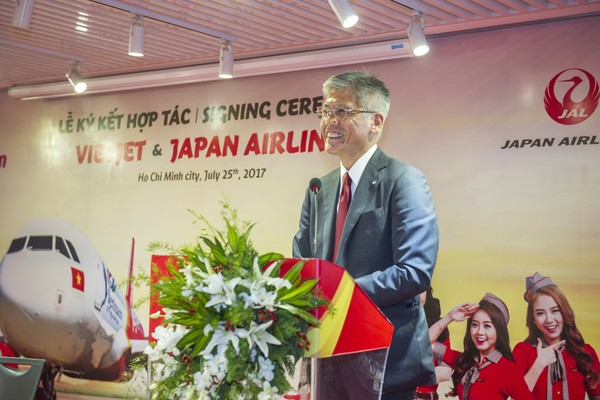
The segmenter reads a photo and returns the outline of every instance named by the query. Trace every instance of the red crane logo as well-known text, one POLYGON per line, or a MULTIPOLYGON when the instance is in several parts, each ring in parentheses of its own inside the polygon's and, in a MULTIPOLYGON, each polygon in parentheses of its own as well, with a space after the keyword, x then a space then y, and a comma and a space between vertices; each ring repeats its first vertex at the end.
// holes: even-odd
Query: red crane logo
POLYGON ((598 84, 593 75, 583 69, 574 68, 561 71, 553 77, 546 88, 544 98, 544 103, 546 111, 553 120, 564 125, 573 125, 584 121, 590 117, 598 105, 600 97, 600 89, 598 84), (563 91, 562 101, 559 101, 557 97, 563 91))

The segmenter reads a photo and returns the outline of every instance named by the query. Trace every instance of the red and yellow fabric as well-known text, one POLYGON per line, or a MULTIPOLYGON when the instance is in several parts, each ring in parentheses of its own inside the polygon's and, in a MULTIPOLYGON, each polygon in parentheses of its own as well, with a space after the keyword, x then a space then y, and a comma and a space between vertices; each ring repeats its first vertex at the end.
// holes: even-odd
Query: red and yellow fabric
MULTIPOLYGON (((169 255, 152 255, 151 260, 151 285, 155 284, 164 276, 169 274, 167 266, 170 259, 173 265, 176 265, 176 257, 169 255)), ((158 293, 152 293, 150 297, 149 311, 150 315, 155 315, 162 310, 162 306, 158 302, 158 293)), ((163 317, 149 318, 149 337, 148 335, 149 342, 154 342, 156 341, 152 335, 156 328, 162 324, 163 317)))
MULTIPOLYGON (((371 300, 354 281, 347 271, 335 264, 323 260, 307 259, 301 273, 303 279, 318 279, 317 290, 331 303, 327 309, 318 309, 315 313, 321 323, 320 327, 311 328, 307 334, 311 343, 311 350, 305 356, 320 358, 386 348, 390 347, 393 330, 393 326, 371 300)), ((300 260, 296 259, 286 259, 282 265, 280 274, 283 274, 300 260)))

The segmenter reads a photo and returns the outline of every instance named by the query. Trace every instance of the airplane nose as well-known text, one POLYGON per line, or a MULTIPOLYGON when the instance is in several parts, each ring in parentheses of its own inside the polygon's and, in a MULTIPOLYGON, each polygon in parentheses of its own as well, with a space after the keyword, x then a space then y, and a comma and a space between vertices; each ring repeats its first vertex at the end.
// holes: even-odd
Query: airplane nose
MULTIPOLYGON (((64 285, 60 281, 71 282, 70 272, 65 270, 62 265, 53 262, 52 258, 41 258, 41 254, 24 251, 5 256, 0 268, 0 303, 13 304, 23 313, 41 316, 45 316, 56 312, 57 290, 63 290, 64 285)), ((64 296, 58 300, 64 301, 64 296)))

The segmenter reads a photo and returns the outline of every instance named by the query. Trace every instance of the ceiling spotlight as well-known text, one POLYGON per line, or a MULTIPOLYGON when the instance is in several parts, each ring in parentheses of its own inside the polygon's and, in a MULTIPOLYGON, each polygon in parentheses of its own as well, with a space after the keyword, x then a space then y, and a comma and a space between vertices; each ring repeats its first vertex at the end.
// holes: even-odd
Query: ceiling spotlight
POLYGON ((352 8, 347 0, 329 0, 329 3, 343 27, 343 28, 347 29, 353 27, 357 23, 359 18, 352 8))
POLYGON ((28 29, 29 25, 32 14, 34 4, 34 0, 17 0, 17 6, 14 13, 13 18, 12 25, 19 28, 28 29))
POLYGON ((232 49, 231 42, 227 41, 221 41, 220 57, 220 61, 219 78, 228 79, 233 78, 233 53, 232 49))
POLYGON ((131 20, 129 42, 129 50, 128 55, 136 57, 144 57, 144 34, 143 15, 135 14, 131 13, 131 20))
POLYGON ((86 82, 82 79, 80 71, 79 64, 75 63, 67 73, 66 76, 68 80, 73 87, 74 91, 79 94, 85 92, 87 88, 86 82))
POLYGON ((422 56, 428 53, 429 49, 423 28, 423 19, 421 13, 416 13, 413 20, 409 25, 407 31, 408 38, 412 48, 414 56, 422 56))

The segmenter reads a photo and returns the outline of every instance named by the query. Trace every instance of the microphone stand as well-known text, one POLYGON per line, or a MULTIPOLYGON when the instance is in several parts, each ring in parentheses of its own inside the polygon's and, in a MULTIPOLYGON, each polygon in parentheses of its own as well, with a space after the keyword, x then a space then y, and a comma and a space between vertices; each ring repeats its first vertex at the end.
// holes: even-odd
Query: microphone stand
POLYGON ((318 190, 313 190, 314 196, 314 205, 315 203, 314 212, 314 235, 313 242, 312 255, 315 259, 317 255, 318 241, 318 201, 317 196, 318 190))
MULTIPOLYGON (((314 195, 314 233, 312 251, 313 258, 317 259, 318 241, 318 200, 317 195, 321 187, 321 181, 317 178, 313 178, 310 183, 310 188, 314 195)), ((308 360, 310 371, 310 377, 309 382, 310 392, 309 397, 315 400, 323 400, 318 398, 318 383, 319 367, 317 358, 308 358, 308 360)), ((320 277, 319 265, 317 260, 317 277, 320 277)))

